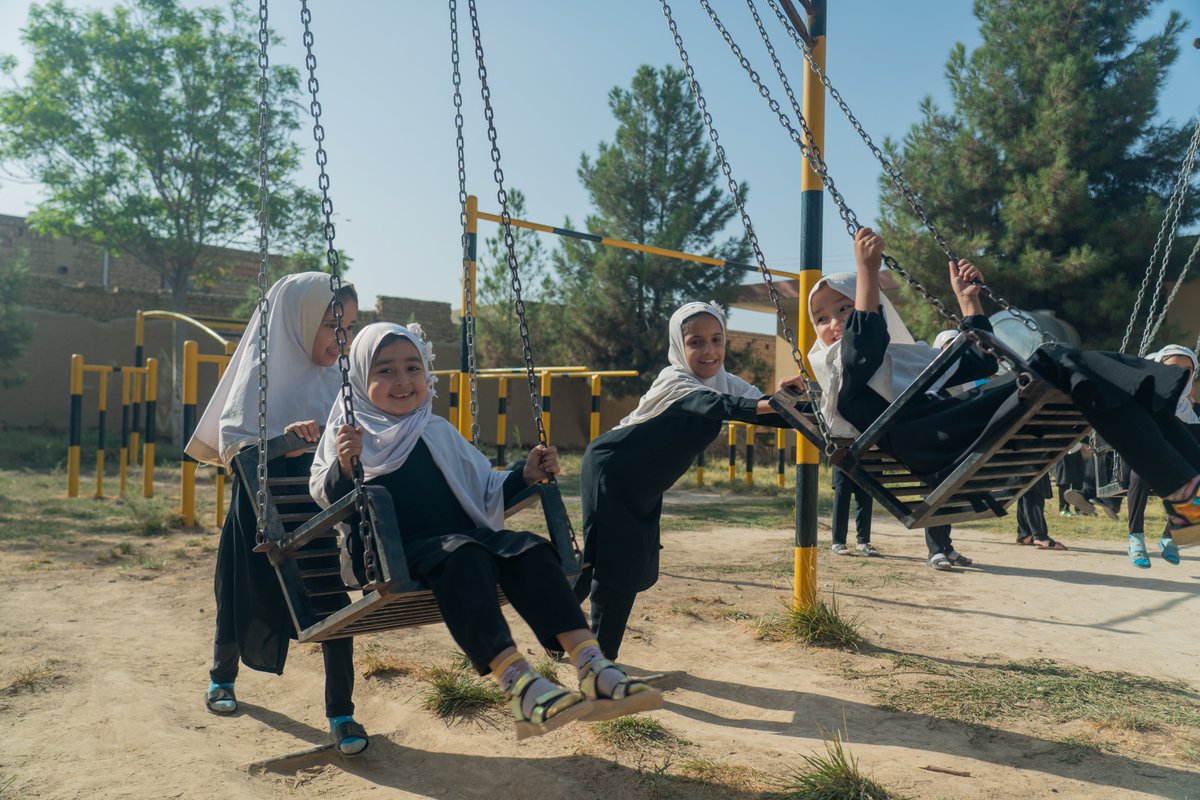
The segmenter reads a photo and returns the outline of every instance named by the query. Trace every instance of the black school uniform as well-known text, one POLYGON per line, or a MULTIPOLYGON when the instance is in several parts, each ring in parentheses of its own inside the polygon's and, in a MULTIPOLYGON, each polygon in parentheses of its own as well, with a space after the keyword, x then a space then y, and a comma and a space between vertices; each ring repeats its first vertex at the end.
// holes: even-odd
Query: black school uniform
MULTIPOLYGON (((428 584, 437 600, 448 629, 481 674, 487 674, 489 660, 514 643, 497 601, 496 586, 500 585, 509 601, 535 632, 543 646, 560 649, 555 635, 587 626, 568 585, 555 549, 547 540, 528 532, 479 528, 459 502, 423 440, 419 440, 399 469, 370 479, 367 484, 387 489, 392 498, 411 576, 428 584)), ((346 561, 343 571, 360 586, 365 580, 362 564, 361 541, 355 528, 344 538, 346 561)), ((325 493, 332 503, 352 490, 354 485, 335 462, 326 474, 325 493)), ((527 487, 521 473, 524 461, 516 463, 502 486, 506 502, 527 487)))
MULTIPOLYGON (((1109 442, 1156 490, 1168 495, 1200 471, 1200 447, 1175 415, 1176 400, 1186 384, 1187 372, 1124 354, 1080 350, 1058 344, 1047 344, 1038 349, 1028 363, 1042 377, 1068 395, 1102 438, 1109 442)), ((1021 411, 1015 382, 1011 381, 970 394, 941 399, 924 395, 912 401, 888 435, 881 439, 880 446, 919 475, 939 476, 949 471, 976 440, 1021 411)), ((837 400, 840 414, 859 430, 865 430, 889 404, 867 384, 881 364, 890 338, 881 313, 853 311, 847 319, 842 340, 843 383, 837 400)), ((986 376, 996 369, 994 360, 974 353, 966 354, 948 384, 960 383, 986 376)), ((964 325, 990 331, 986 316, 967 316, 964 325)))

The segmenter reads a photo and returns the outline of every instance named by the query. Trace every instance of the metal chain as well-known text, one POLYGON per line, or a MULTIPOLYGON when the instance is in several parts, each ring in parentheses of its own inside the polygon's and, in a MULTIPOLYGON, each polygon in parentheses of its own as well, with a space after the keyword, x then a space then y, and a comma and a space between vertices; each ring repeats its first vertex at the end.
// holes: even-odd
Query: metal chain
POLYGON ((667 0, 660 0, 663 11, 676 46, 698 110, 701 115, 735 204, 758 268, 766 285, 793 359, 805 380, 814 399, 813 407, 818 426, 828 447, 832 447, 832 435, 830 427, 821 410, 819 385, 807 370, 769 268, 747 211, 740 187, 732 174, 732 170, 700 87, 680 33, 667 0))
POLYGON ((259 296, 257 306, 259 321, 257 334, 259 394, 258 399, 258 457, 256 473, 257 485, 255 500, 258 511, 255 537, 256 545, 264 545, 266 540, 267 490, 267 420, 266 416, 268 385, 268 329, 269 303, 267 297, 269 275, 268 254, 269 201, 267 152, 269 115, 268 100, 269 74, 269 57, 268 0, 260 0, 258 13, 259 19, 258 87, 259 93, 258 157, 259 197, 259 255, 260 263, 258 276, 259 296))
MULTIPOLYGON (((766 0, 814 72, 861 139, 866 144, 894 185, 902 194, 921 223, 933 236, 938 245, 949 261, 958 262, 957 256, 924 209, 919 197, 911 188, 901 172, 874 142, 815 59, 809 47, 790 24, 775 0, 766 0)), ((983 282, 975 281, 981 292, 993 302, 1009 313, 1031 331, 1040 334, 1044 342, 1053 341, 1053 337, 1047 332, 1042 330, 1032 316, 1015 307, 996 291, 983 282)))
MULTIPOLYGON (((1200 124, 1198 124, 1191 141, 1179 174, 1177 177, 1159 233, 1148 270, 1152 270, 1159 251, 1163 233, 1170 221, 1168 238, 1164 249, 1154 294, 1147 308, 1147 321, 1139 347, 1139 356, 1145 355, 1157 329, 1157 325, 1152 326, 1156 314, 1155 310, 1165 281, 1168 262, 1171 254, 1183 208, 1186 203, 1191 174, 1196 159, 1197 147, 1200 143, 1200 124)), ((1171 295, 1162 309, 1157 312, 1160 322, 1176 292, 1172 291, 1171 295)), ((1180 285, 1177 281, 1175 289, 1180 285)))
POLYGON ((470 265, 470 253, 466 206, 467 200, 464 135, 463 126, 461 83, 457 15, 457 0, 449 0, 451 47, 453 75, 456 139, 463 271, 462 277, 464 306, 463 319, 467 352, 470 399, 469 404, 471 419, 471 439, 474 446, 479 447, 480 430, 478 408, 478 381, 475 342, 475 304, 476 300, 470 265))
POLYGON ((1173 287, 1155 321, 1153 328, 1149 330, 1141 349, 1139 355, 1144 356, 1154 338, 1165 321, 1167 311, 1182 287, 1187 274, 1200 251, 1200 236, 1198 236, 1190 253, 1173 287))
POLYGON ((489 88, 475 0, 467 0, 471 22, 485 117, 487 124, 498 199, 501 210, 501 222, 503 227, 507 262, 510 272, 515 310, 517 314, 535 427, 540 445, 547 445, 547 440, 541 410, 541 402, 538 388, 519 271, 515 248, 515 242, 508 205, 508 196, 504 186, 504 176, 500 162, 500 155, 489 88))
MULTIPOLYGON (((321 119, 322 108, 318 98, 319 84, 316 74, 317 62, 313 51, 314 37, 311 28, 312 15, 307 0, 301 0, 301 19, 303 26, 303 41, 306 51, 305 64, 308 71, 307 85, 310 95, 310 110, 313 120, 313 134, 316 147, 316 162, 319 169, 318 184, 322 197, 323 232, 326 243, 326 259, 329 267, 336 340, 339 346, 338 366, 341 374, 340 393, 346 424, 356 426, 349 374, 350 364, 348 352, 349 337, 343 323, 344 307, 339 295, 344 285, 339 274, 340 257, 335 245, 335 227, 332 220, 333 206, 329 193, 330 181, 326 171, 327 155, 324 145, 325 132, 321 119)), ((367 589, 378 582, 378 562, 374 547, 373 522, 363 488, 364 476, 358 456, 351 459, 353 481, 356 494, 356 509, 359 519, 359 534, 362 542, 363 562, 367 589)))

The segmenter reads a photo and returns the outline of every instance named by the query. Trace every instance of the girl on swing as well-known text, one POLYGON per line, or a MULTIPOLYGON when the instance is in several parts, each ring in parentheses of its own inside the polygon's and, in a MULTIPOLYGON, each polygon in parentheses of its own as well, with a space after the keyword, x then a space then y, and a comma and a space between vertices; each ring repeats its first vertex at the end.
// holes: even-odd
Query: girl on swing
MULTIPOLYGON (((293 627, 275 572, 266 555, 254 552, 256 531, 255 494, 235 478, 232 482, 232 496, 218 547, 215 572, 216 626, 213 661, 205 703, 210 712, 227 716, 239 708, 233 688, 240 661, 254 669, 282 675, 293 627)), ((339 354, 328 274, 307 271, 282 278, 268 290, 268 406, 265 410, 268 439, 292 431, 308 442, 317 442, 320 420, 324 420, 341 384, 336 364, 339 354)), ((256 447, 259 434, 259 355, 256 335, 260 312, 256 310, 185 451, 196 460, 227 468, 243 448, 256 447)), ((325 707, 333 737, 341 754, 353 756, 368 747, 367 733, 353 718, 353 639, 347 638, 322 643, 326 678, 325 707)), ((307 476, 313 456, 302 450, 268 463, 269 477, 307 476)), ((342 327, 352 336, 358 308, 354 287, 345 283, 337 297, 343 308, 342 327)))
MULTIPOLYGON (((1056 343, 1040 347, 1028 363, 1041 377, 1068 394, 1093 427, 1168 504, 1171 530, 1176 540, 1200 536, 1200 446, 1174 413, 1188 378, 1186 371, 1123 354, 1079 350, 1056 343)), ((934 358, 937 352, 914 342, 879 286, 883 240, 869 228, 860 228, 855 236, 856 274, 845 273, 823 277, 809 294, 809 306, 818 341, 809 353, 816 379, 824 389, 821 408, 835 435, 856 435, 867 428, 934 358)), ((938 399, 926 394, 907 406, 898 422, 879 445, 917 474, 935 475, 952 466, 990 426, 1019 410, 1016 383, 1010 381, 974 394, 938 399)), ((967 260, 949 264, 949 280, 962 310, 964 328, 991 330, 979 299, 981 272, 967 260)), ((973 352, 966 355, 944 384, 951 385, 986 376, 997 368, 994 360, 973 352)))
POLYGON ((616 659, 637 593, 651 588, 658 580, 662 496, 689 468, 699 454, 716 438, 725 419, 786 428, 787 423, 774 413, 761 390, 723 369, 726 345, 725 314, 715 303, 690 302, 677 309, 669 319, 669 365, 662 370, 635 410, 611 430, 595 439, 586 450, 581 470, 585 568, 575 587, 579 601, 590 595, 592 628, 606 657, 616 659))
MULTIPOLYGON (((450 633, 481 675, 492 674, 508 696, 519 739, 544 734, 575 720, 596 721, 661 707, 661 691, 631 678, 603 656, 585 622, 552 545, 531 533, 504 530, 505 499, 559 472, 557 449, 540 445, 510 471, 499 472, 445 420, 433 415, 433 351, 417 327, 375 322, 356 336, 349 355, 356 427, 348 426, 341 402, 333 406, 311 470, 310 492, 321 505, 328 505, 353 490, 352 458, 358 457, 366 482, 385 487, 392 496, 411 573, 431 588, 450 633), (497 585, 546 648, 567 652, 579 678, 579 691, 570 691, 535 672, 515 645, 497 599, 497 585)), ((357 533, 349 531, 344 540, 356 579, 363 583, 357 533)))

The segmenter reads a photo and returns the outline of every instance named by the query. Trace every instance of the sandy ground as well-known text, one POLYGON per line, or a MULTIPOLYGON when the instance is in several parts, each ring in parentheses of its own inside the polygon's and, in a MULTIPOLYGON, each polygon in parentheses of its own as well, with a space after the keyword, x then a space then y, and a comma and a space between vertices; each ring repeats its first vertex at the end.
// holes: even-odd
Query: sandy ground
MULTIPOLYGON (((29 570, 30 554, 16 546, 0 556, 0 605, 5 623, 0 659, 6 674, 41 665, 49 677, 30 690, 0 694, 5 734, 0 742, 0 797, 75 798, 360 798, 759 797, 752 790, 662 778, 666 765, 689 761, 776 776, 822 748, 821 731, 843 730, 862 769, 903 795, 919 798, 1200 798, 1200 766, 1181 757, 1172 738, 1161 732, 1071 759, 1060 740, 1087 724, 1008 726, 982 734, 968 726, 880 708, 872 699, 871 681, 854 675, 883 667, 883 658, 756 641, 749 622, 707 612, 714 607, 759 615, 777 610, 789 593, 790 530, 728 529, 665 534, 664 577, 638 604, 621 661, 638 671, 670 671, 664 709, 652 715, 682 740, 667 748, 628 752, 597 743, 581 725, 519 744, 499 716, 448 724, 419 709, 423 683, 414 676, 358 680, 358 717, 373 734, 369 752, 352 761, 324 751, 255 768, 257 763, 326 743, 320 653, 314 645, 294 646, 283 678, 245 670, 237 685, 243 711, 230 719, 207 714, 202 703, 212 626, 211 554, 195 547, 195 532, 157 538, 152 548, 168 562, 165 569, 140 570, 93 563, 29 570), (739 573, 729 565, 762 565, 755 574, 739 573)), ((1013 545, 998 535, 956 530, 959 549, 976 558, 981 568, 939 574, 925 567, 920 536, 876 520, 883 559, 839 558, 821 553, 822 589, 835 589, 843 611, 860 617, 865 635, 874 645, 960 664, 983 658, 1048 658, 1085 667, 1178 677, 1197 687, 1200 554, 1173 568, 1156 558, 1153 570, 1136 574, 1115 543, 1085 544, 1057 554, 1013 545)), ((435 626, 359 640, 357 653, 384 652, 417 664, 447 664, 455 648, 443 627, 435 626)), ((514 623, 518 643, 533 645, 527 627, 514 623)))

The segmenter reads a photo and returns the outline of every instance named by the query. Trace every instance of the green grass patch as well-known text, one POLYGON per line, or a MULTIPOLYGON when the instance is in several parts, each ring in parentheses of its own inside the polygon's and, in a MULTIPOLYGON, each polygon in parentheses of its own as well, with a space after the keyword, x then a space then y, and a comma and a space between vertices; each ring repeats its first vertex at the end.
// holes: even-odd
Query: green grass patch
POLYGON ((504 693, 493 681, 472 676, 452 667, 434 667, 428 670, 426 677, 429 687, 422 696, 421 707, 443 719, 470 718, 482 712, 494 709, 505 701, 504 693))
POLYGON ((895 668, 889 680, 880 680, 879 672, 861 675, 871 679, 872 687, 884 705, 893 709, 972 724, 992 723, 1006 720, 1039 717, 1059 723, 1082 719, 1097 725, 1129 731, 1150 731, 1166 724, 1200 728, 1200 697, 1182 684, 1124 672, 1097 672, 1047 659, 1013 661, 967 667, 943 664, 923 657, 900 654, 888 654, 895 668))
POLYGON ((45 661, 18 670, 10 675, 5 686, 5 693, 12 694, 36 691, 60 680, 64 677, 55 667, 53 661, 45 661))
POLYGON ((769 616, 760 621, 756 633, 756 638, 767 641, 798 641, 814 646, 857 650, 865 644, 865 640, 857 630, 857 619, 842 617, 835 597, 828 603, 819 598, 812 606, 801 608, 788 607, 784 612, 769 616))
POLYGON ((592 724, 589 729, 590 734, 597 742, 621 750, 642 750, 652 748, 667 748, 688 743, 670 731, 655 718, 636 716, 621 717, 592 724))
POLYGON ((825 755, 817 754, 802 756, 802 765, 781 779, 776 797, 782 800, 900 800, 901 796, 882 786, 861 771, 855 758, 846 752, 839 734, 835 731, 832 740, 825 739, 825 755))

